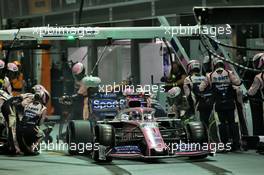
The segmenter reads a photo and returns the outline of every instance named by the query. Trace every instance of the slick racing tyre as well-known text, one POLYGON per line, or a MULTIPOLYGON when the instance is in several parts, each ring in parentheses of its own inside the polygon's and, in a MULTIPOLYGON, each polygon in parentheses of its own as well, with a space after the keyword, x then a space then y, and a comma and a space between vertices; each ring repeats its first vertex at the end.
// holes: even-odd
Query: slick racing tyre
MULTIPOLYGON (((94 130, 95 134, 95 138, 94 143, 93 145, 98 144, 100 148, 101 145, 102 146, 106 148, 109 148, 114 147, 115 143, 115 131, 113 127, 113 126, 105 124, 99 124, 97 125, 96 125, 94 130)), ((95 149, 94 147, 92 156, 95 161, 100 162, 110 162, 112 161, 112 157, 105 155, 105 160, 100 159, 99 156, 99 149, 95 149)), ((106 152, 105 150, 104 155, 106 152)))
POLYGON ((85 153, 87 154, 91 152, 92 150, 92 146, 90 150, 86 149, 86 145, 88 144, 92 145, 93 140, 93 133, 92 126, 90 121, 78 120, 74 120, 70 121, 67 128, 66 137, 66 141, 68 144, 68 153, 71 155, 81 154, 85 153), (82 145, 82 150, 80 150, 80 146, 82 145))

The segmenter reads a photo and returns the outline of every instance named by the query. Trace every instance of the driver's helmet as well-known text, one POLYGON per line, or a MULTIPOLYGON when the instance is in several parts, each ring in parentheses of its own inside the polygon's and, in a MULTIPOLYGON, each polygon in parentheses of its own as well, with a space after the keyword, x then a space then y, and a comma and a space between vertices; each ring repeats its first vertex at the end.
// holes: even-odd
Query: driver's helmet
POLYGON ((141 116, 139 112, 137 111, 134 111, 130 112, 130 118, 133 120, 140 120, 141 116))

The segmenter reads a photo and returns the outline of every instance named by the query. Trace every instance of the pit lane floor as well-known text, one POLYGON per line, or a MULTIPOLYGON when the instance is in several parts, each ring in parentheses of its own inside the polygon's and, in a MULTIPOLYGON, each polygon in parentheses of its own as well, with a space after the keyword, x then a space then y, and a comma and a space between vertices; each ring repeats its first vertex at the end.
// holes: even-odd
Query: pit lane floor
POLYGON ((240 153, 217 154, 215 157, 210 157, 204 160, 194 161, 187 158, 178 158, 158 160, 154 162, 148 162, 128 160, 115 160, 111 163, 107 164, 100 164, 96 163, 90 158, 82 156, 70 156, 65 152, 50 152, 46 151, 38 156, 15 156, 15 157, 0 155, 0 175, 55 175, 72 175, 76 174, 81 175, 146 175, 173 175, 177 174, 184 175, 208 175, 212 174, 219 175, 227 175, 231 174, 244 175, 258 175, 263 174, 264 168, 264 156, 251 151, 240 153))

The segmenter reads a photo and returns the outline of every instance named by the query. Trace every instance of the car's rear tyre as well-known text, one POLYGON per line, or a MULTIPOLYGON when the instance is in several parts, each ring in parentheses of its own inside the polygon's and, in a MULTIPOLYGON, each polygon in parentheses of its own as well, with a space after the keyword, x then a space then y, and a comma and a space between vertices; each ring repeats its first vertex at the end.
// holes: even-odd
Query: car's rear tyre
MULTIPOLYGON (((105 124, 100 124, 96 125, 94 130, 95 134, 95 138, 93 146, 94 145, 96 144, 104 146, 109 148, 114 147, 115 143, 115 131, 113 126, 105 124)), ((99 151, 98 149, 94 150, 96 149, 93 150, 92 158, 97 162, 111 162, 113 158, 106 155, 105 160, 103 160, 99 159, 99 151)))
POLYGON ((66 133, 66 141, 68 144, 68 153, 71 155, 81 154, 85 153, 87 154, 91 152, 93 150, 87 150, 85 145, 94 143, 93 142, 93 137, 94 139, 92 127, 90 121, 78 120, 73 120, 69 122, 66 133), (82 149, 85 149, 83 150, 79 150, 79 148, 80 144, 84 145, 82 149))

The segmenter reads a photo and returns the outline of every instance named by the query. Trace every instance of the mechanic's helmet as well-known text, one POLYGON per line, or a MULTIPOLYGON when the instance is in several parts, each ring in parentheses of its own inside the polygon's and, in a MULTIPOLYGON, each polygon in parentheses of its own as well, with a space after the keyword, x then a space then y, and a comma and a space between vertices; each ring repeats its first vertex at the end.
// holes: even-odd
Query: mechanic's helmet
POLYGON ((45 87, 39 84, 38 84, 32 87, 32 93, 36 94, 35 95, 37 94, 36 98, 38 98, 38 95, 41 101, 40 102, 45 105, 47 104, 50 98, 50 94, 46 89, 45 87))
POLYGON ((12 62, 18 66, 16 67, 20 67, 21 65, 21 63, 20 62, 16 60, 17 61, 12 62))
POLYGON ((182 90, 178 87, 175 87, 171 88, 168 92, 168 97, 170 98, 174 98, 180 95, 181 91, 182 90))
POLYGON ((17 65, 13 63, 8 63, 7 66, 7 77, 12 80, 13 79, 17 78, 19 71, 17 65))
POLYGON ((97 86, 101 83, 101 79, 99 77, 91 76, 85 76, 85 77, 81 79, 81 83, 87 88, 94 87, 99 87, 97 86))
POLYGON ((17 60, 13 62, 18 68, 19 69, 21 69, 21 65, 22 66, 20 62, 21 61, 17 61, 17 60))
POLYGON ((85 69, 84 65, 80 62, 78 62, 74 64, 72 68, 72 72, 74 76, 78 81, 82 80, 82 79, 85 75, 85 69))
POLYGON ((35 84, 32 88, 32 93, 34 93, 34 94, 40 91, 44 91, 42 90, 45 89, 42 85, 38 84, 36 86, 35 84))
POLYGON ((189 74, 193 72, 195 72, 199 73, 201 69, 201 66, 199 61, 197 60, 192 60, 187 64, 187 68, 188 74, 189 74))
POLYGON ((0 60, 0 74, 2 74, 4 70, 5 66, 5 62, 2 60, 0 60))
POLYGON ((253 58, 253 65, 254 69, 263 69, 264 67, 264 53, 260 53, 256 54, 253 58))
POLYGON ((219 69, 219 68, 224 69, 225 67, 224 61, 216 58, 213 63, 213 66, 214 70, 219 69))
POLYGON ((36 85, 32 88, 35 92, 34 93, 34 100, 37 101, 38 101, 45 105, 47 104, 50 98, 50 95, 48 91, 41 85, 36 85))
POLYGON ((46 105, 48 103, 49 99, 49 94, 48 94, 43 91, 37 91, 39 92, 35 93, 34 97, 34 101, 37 101, 43 104, 44 105, 46 105))

